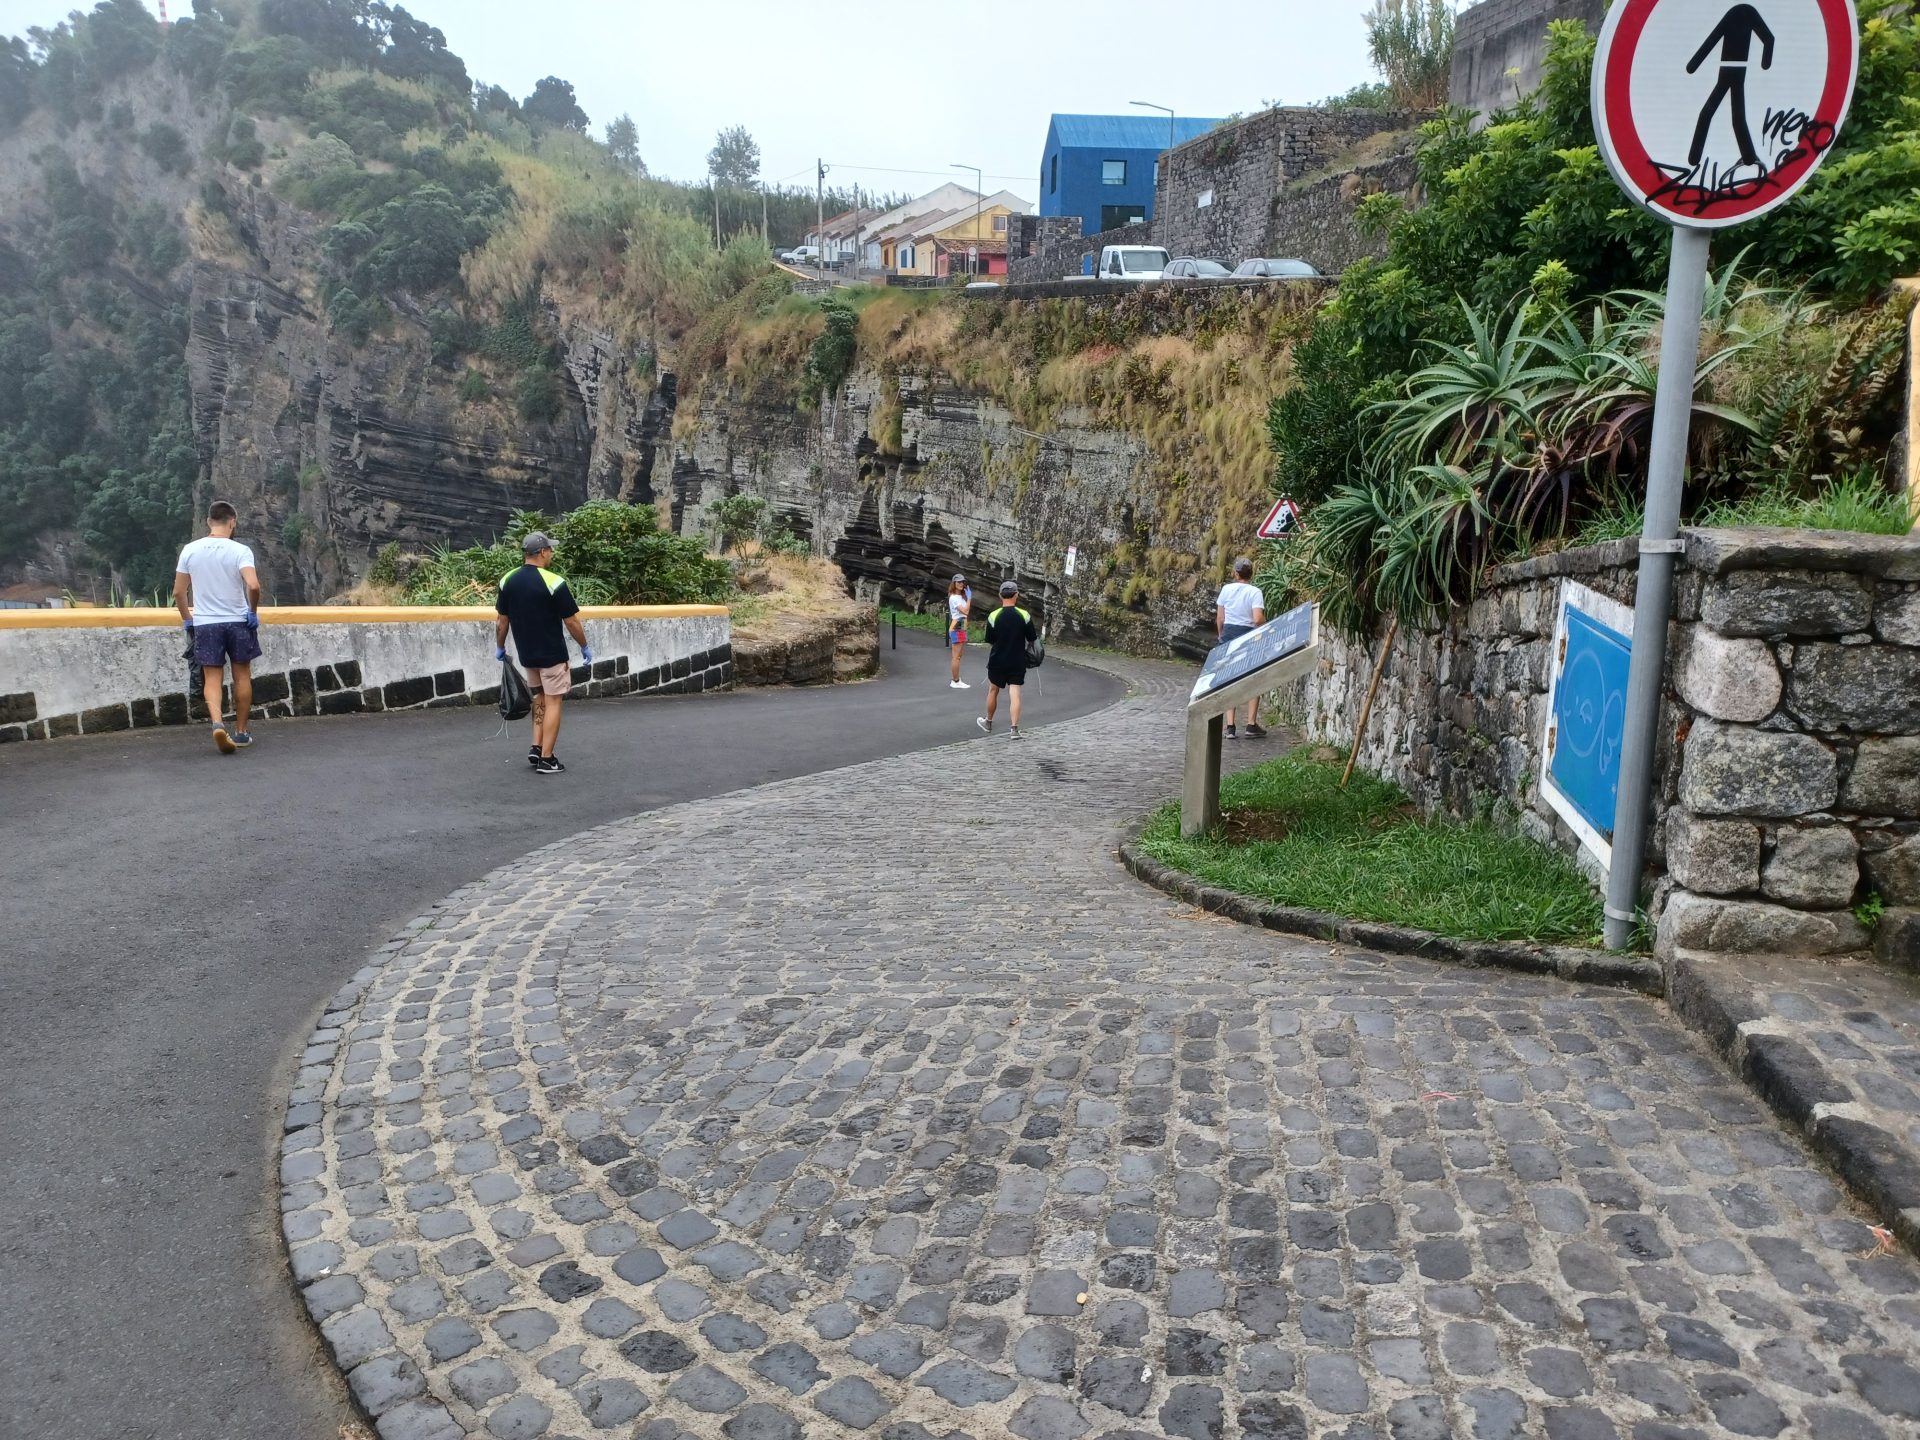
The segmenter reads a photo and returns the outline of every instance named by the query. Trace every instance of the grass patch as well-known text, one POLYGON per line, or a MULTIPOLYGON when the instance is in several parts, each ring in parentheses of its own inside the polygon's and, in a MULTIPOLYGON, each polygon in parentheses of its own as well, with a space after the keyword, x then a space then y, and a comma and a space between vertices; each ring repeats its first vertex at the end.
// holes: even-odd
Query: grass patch
POLYGON ((1909 495, 1882 484, 1869 468, 1831 481, 1812 496, 1801 496, 1782 486, 1773 486, 1749 493, 1741 499, 1709 506, 1692 523, 1715 527, 1781 527, 1903 535, 1912 529, 1916 519, 1909 495))
POLYGON ((932 632, 944 632, 947 628, 945 612, 931 610, 922 612, 916 612, 891 608, 880 611, 883 626, 891 622, 896 623, 901 628, 922 630, 932 632))
POLYGON ((1223 823, 1215 834, 1182 840, 1176 803, 1156 811, 1141 838, 1143 851, 1212 885, 1273 903, 1308 908, 1360 919, 1410 926, 1462 939, 1597 943, 1602 918, 1600 898, 1570 860, 1534 842, 1484 823, 1462 824, 1421 820, 1397 786, 1358 772, 1344 792, 1338 785, 1340 766, 1295 753, 1232 776, 1222 784, 1223 823))

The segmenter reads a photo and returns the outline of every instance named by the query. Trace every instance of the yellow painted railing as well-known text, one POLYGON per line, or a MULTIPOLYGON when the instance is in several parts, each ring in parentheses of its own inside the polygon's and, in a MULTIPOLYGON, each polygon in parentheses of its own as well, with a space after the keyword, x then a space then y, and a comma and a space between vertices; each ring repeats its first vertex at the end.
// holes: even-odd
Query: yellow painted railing
MULTIPOLYGON (((493 620, 497 614, 491 606, 267 606, 258 611, 262 625, 405 623, 493 620)), ((17 629, 134 627, 177 627, 181 619, 176 609, 145 607, 64 608, 60 609, 0 609, 0 630, 17 629)), ((647 606, 587 606, 580 609, 582 620, 647 619, 724 616, 729 613, 725 605, 695 604, 647 606)))

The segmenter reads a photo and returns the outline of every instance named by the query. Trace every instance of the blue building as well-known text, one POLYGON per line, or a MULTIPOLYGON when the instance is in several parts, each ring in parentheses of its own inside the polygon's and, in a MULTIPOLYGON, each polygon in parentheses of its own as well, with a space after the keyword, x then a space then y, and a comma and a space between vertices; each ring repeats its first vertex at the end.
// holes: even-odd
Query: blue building
MULTIPOLYGON (((1039 214, 1043 216, 1077 215, 1083 218, 1082 235, 1089 235, 1152 217, 1157 159, 1168 147, 1169 121, 1163 114, 1146 113, 1111 116, 1055 114, 1051 119, 1041 165, 1039 214)), ((1176 118, 1171 127, 1174 144, 1183 143, 1209 131, 1220 121, 1209 118, 1176 118)))

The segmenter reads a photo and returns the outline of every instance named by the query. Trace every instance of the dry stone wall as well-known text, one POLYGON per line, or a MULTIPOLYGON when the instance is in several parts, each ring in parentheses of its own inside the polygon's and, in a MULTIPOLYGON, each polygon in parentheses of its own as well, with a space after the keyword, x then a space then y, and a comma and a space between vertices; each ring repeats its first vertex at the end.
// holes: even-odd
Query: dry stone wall
POLYGON ((1451 72, 1449 103, 1486 115, 1537 89, 1542 77, 1549 21, 1576 18, 1597 34, 1604 17, 1607 0, 1485 0, 1457 15, 1451 72))
POLYGON ((1171 150, 1162 161, 1153 226, 1156 241, 1174 253, 1215 257, 1230 266, 1247 257, 1291 252, 1275 250, 1282 233, 1276 230, 1277 204, 1286 185, 1326 167, 1358 142, 1383 132, 1410 130, 1427 117, 1423 112, 1355 110, 1286 107, 1272 109, 1217 129, 1171 150))
MULTIPOLYGON (((1661 949, 1830 953, 1866 948, 1870 938, 1853 911, 1876 894, 1888 909, 1870 941, 1886 961, 1920 970, 1920 541, 1909 538, 1754 530, 1687 532, 1687 553, 1677 580, 1659 744, 1649 878, 1661 949)), ((1631 605, 1638 559, 1629 541, 1501 566, 1479 597, 1435 626, 1400 631, 1361 748, 1361 764, 1395 779, 1429 809, 1465 818, 1493 807, 1516 817, 1523 830, 1573 853, 1580 841, 1539 794, 1558 591, 1567 579, 1631 605)), ((1288 698, 1310 734, 1349 744, 1378 644, 1327 633, 1322 663, 1288 698)))

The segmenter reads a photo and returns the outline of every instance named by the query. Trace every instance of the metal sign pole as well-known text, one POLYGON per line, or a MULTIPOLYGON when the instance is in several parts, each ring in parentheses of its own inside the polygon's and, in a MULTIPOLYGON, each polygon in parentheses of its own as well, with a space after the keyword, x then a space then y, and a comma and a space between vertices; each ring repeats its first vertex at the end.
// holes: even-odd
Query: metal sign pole
POLYGON ((1648 827, 1673 573, 1683 543, 1677 539, 1711 231, 1684 225, 1674 227, 1649 456, 1649 477, 1639 563, 1615 819, 1605 907, 1604 943, 1611 949, 1624 949, 1632 939, 1648 827))

